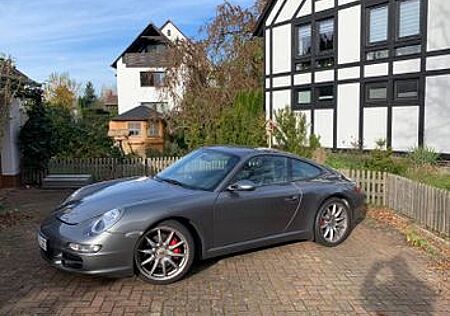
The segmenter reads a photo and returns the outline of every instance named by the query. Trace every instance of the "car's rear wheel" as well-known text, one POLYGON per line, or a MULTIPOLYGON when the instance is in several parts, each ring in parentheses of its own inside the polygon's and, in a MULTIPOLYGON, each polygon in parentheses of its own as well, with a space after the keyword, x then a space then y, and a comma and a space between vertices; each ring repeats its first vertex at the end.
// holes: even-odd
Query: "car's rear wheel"
POLYGON ((338 245, 344 241, 350 233, 351 229, 351 215, 349 206, 344 200, 337 198, 331 198, 322 205, 316 217, 315 226, 315 241, 327 247, 333 247, 338 245))
POLYGON ((159 285, 172 283, 177 281, 184 277, 189 270, 193 262, 195 249, 193 237, 185 226, 176 221, 165 221, 147 231, 138 241, 135 251, 135 263, 141 278, 150 283, 159 285))

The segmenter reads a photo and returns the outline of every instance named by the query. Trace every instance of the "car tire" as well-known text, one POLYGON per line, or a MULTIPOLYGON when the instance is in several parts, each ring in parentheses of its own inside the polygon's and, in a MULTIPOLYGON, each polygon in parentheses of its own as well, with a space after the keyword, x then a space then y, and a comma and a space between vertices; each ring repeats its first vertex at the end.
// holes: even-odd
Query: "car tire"
POLYGON ((336 247, 347 239, 351 231, 351 210, 347 201, 339 198, 330 198, 323 203, 316 216, 314 228, 314 233, 315 241, 320 244, 327 247, 336 247))
POLYGON ((193 263, 195 255, 195 245, 193 237, 187 228, 179 222, 172 220, 168 220, 160 223, 150 229, 140 237, 136 245, 134 253, 134 261, 139 277, 146 282, 157 285, 164 285, 176 282, 183 278, 190 269, 193 263))

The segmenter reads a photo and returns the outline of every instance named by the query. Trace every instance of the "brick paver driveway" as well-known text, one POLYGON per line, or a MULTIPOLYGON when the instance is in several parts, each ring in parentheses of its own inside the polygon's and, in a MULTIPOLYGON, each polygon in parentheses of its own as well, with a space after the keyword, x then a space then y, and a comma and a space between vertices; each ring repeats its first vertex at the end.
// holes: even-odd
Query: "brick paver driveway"
POLYGON ((174 285, 158 287, 146 284, 135 278, 116 280, 71 275, 54 270, 42 261, 38 253, 35 236, 39 221, 65 196, 61 193, 30 190, 8 192, 12 206, 35 213, 33 218, 20 225, 0 230, 0 315, 39 314, 121 314, 208 315, 238 314, 255 315, 324 315, 341 314, 405 315, 424 314, 449 315, 450 309, 449 285, 442 273, 433 272, 426 257, 416 250, 408 247, 397 233, 365 223, 358 227, 346 243, 335 249, 324 248, 310 242, 294 243, 197 264, 195 271, 186 279, 174 285))

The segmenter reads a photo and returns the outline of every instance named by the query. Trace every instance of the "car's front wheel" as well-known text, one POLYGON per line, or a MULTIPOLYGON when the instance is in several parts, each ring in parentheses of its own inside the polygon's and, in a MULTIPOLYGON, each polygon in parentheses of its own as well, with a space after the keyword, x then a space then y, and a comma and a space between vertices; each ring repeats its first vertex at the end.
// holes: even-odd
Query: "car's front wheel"
POLYGON ((193 262, 195 249, 194 242, 192 236, 186 227, 176 221, 165 221, 147 231, 138 241, 135 251, 135 263, 141 278, 149 283, 161 285, 175 282, 184 277, 189 270, 193 262))
POLYGON ((315 241, 327 247, 333 247, 338 245, 346 239, 350 233, 351 229, 351 222, 350 209, 348 205, 344 200, 337 198, 331 198, 324 203, 317 214, 315 224, 315 241))

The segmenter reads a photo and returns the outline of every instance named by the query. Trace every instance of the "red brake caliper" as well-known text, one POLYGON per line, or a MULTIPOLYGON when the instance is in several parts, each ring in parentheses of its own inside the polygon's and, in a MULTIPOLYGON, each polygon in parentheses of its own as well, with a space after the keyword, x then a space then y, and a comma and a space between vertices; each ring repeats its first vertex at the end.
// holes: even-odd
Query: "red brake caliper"
MULTIPOLYGON (((173 246, 177 244, 179 242, 177 238, 176 237, 172 237, 174 238, 170 241, 169 246, 173 246)), ((173 251, 173 252, 178 254, 179 253, 182 251, 178 248, 175 248, 173 251)))

